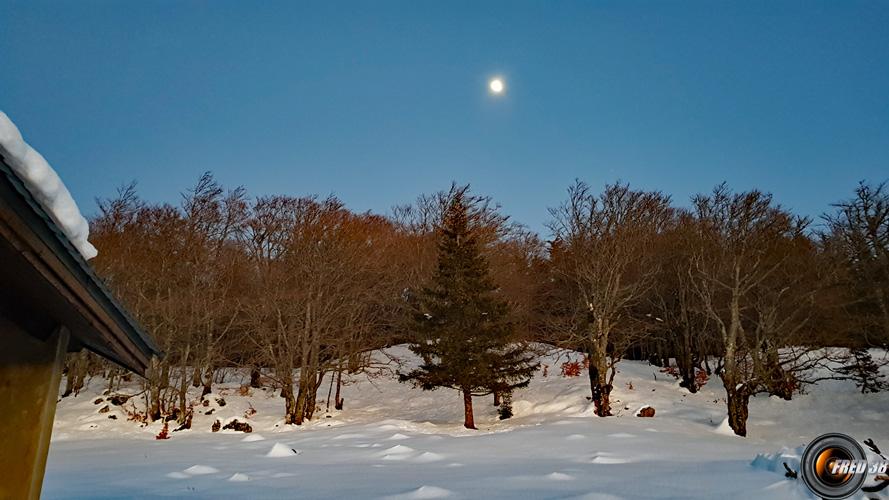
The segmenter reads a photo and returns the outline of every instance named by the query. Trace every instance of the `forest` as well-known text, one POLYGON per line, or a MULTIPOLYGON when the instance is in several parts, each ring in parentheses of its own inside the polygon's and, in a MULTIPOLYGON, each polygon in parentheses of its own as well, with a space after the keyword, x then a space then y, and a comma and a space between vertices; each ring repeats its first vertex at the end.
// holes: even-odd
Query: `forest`
MULTIPOLYGON (((450 388, 464 393, 465 426, 473 429, 472 396, 493 395, 502 419, 511 416, 510 395, 526 385, 537 366, 535 353, 544 345, 578 352, 589 381, 589 397, 599 418, 612 415, 611 395, 621 359, 645 360, 671 371, 692 394, 707 377, 723 385, 729 426, 737 435, 746 436, 749 398, 761 393, 789 399, 825 377, 854 380, 863 393, 887 389, 878 371, 885 358, 871 353, 889 347, 889 187, 863 182, 816 220, 793 214, 767 193, 755 190, 736 192, 724 183, 689 200, 674 200, 663 192, 639 190, 619 182, 598 189, 578 180, 567 189, 563 203, 549 209, 548 235, 544 238, 506 216, 495 200, 457 184, 378 214, 353 212, 337 197, 250 196, 242 187, 225 188, 208 172, 182 193, 179 205, 140 199, 135 183, 121 188, 114 197, 99 199, 89 237, 100 253, 90 264, 163 351, 165 356, 153 360, 138 397, 144 399, 143 422, 169 418, 190 425, 189 387, 208 395, 224 370, 238 369, 249 375, 249 387, 273 387, 283 399, 285 424, 300 425, 316 416, 318 394, 330 387, 338 411, 345 403, 340 395, 343 376, 374 369, 373 351, 407 343, 423 363, 398 377, 423 389, 450 388)), ((69 354, 64 396, 77 395, 87 376, 103 374, 111 395, 130 374, 86 352, 69 354)))

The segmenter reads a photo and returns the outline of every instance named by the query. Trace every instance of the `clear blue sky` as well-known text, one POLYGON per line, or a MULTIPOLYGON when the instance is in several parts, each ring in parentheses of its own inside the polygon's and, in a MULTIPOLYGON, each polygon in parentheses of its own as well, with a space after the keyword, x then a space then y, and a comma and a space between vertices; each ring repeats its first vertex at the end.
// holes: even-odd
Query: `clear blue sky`
POLYGON ((317 2, 0 1, 0 106, 19 126, 28 141, 50 159, 86 213, 95 212, 94 197, 112 195, 117 186, 136 179, 145 199, 174 202, 202 171, 212 170, 226 186, 244 185, 253 194, 338 194, 352 209, 384 211, 421 193, 446 188, 452 179, 495 197, 514 218, 543 233, 548 207, 558 204, 575 177, 597 186, 619 179, 672 194, 679 203, 725 179, 736 189, 759 187, 802 214, 816 215, 850 194, 859 179, 889 179, 889 1, 641 2, 453 2, 407 1, 317 2), (506 77, 508 94, 496 100, 486 93, 486 80, 497 73, 506 77))

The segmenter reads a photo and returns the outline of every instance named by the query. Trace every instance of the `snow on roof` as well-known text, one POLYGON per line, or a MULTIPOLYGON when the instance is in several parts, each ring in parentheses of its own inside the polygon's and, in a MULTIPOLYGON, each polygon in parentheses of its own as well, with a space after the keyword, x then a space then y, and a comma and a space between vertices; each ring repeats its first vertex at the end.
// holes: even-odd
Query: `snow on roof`
POLYGON ((87 220, 83 217, 70 193, 54 170, 42 155, 24 141, 18 129, 5 113, 0 110, 0 149, 5 150, 7 163, 34 197, 86 260, 97 256, 97 250, 88 240, 89 229, 87 220))

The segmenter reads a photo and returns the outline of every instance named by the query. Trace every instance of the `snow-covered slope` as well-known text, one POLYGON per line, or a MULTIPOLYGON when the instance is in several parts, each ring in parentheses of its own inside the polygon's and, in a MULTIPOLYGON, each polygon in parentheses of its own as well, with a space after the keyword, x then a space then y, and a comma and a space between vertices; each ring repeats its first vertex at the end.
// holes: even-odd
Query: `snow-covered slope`
MULTIPOLYGON (((764 396, 752 399, 748 439, 720 432, 724 411, 723 391, 715 379, 698 394, 687 394, 672 378, 644 362, 621 362, 615 390, 617 417, 603 419, 593 416, 586 377, 565 378, 560 375, 560 359, 549 355, 547 377, 540 371, 529 387, 514 394, 515 418, 499 422, 490 398, 475 398, 477 431, 462 429, 462 401, 455 391, 422 392, 385 375, 353 378, 345 389, 345 410, 325 412, 326 384, 318 395, 323 407, 316 419, 300 428, 281 424, 283 401, 272 390, 238 396, 241 374, 231 374, 230 383, 218 385, 207 407, 199 407, 192 430, 172 433, 169 440, 156 441, 160 423, 143 428, 127 420, 124 410, 113 405, 108 413, 97 412, 107 403, 93 404, 105 386, 97 378, 77 398, 65 398, 59 403, 44 488, 44 498, 114 498, 167 496, 209 498, 546 498, 630 499, 643 498, 811 498, 801 483, 783 477, 783 460, 792 465, 801 445, 821 433, 842 430, 861 439, 872 437, 879 443, 889 443, 885 420, 889 394, 862 395, 847 383, 826 382, 789 402, 764 396), (210 431, 217 417, 224 423, 234 418, 251 423, 254 432, 210 431), (657 409, 653 419, 633 416, 643 404, 657 409), (245 419, 251 407, 257 412, 245 419)), ((408 350, 398 346, 387 351, 390 356, 408 360, 408 350)))
POLYGON ((55 171, 42 155, 24 141, 18 129, 5 113, 0 110, 0 148, 6 151, 9 164, 33 196, 59 227, 85 259, 89 260, 97 255, 97 251, 88 240, 89 227, 87 221, 81 214, 70 193, 55 171))

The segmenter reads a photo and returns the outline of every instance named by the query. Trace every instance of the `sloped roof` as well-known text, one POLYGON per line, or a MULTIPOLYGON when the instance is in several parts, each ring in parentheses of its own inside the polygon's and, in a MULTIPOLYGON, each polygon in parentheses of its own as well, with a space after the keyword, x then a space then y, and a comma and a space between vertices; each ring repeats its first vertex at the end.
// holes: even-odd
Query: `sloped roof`
POLYGON ((35 337, 46 338, 60 325, 67 327, 71 335, 70 351, 84 347, 140 374, 144 374, 151 356, 160 354, 157 346, 113 296, 80 253, 28 190, 9 165, 9 153, 0 145, 0 283, 0 313, 10 318, 35 337))

